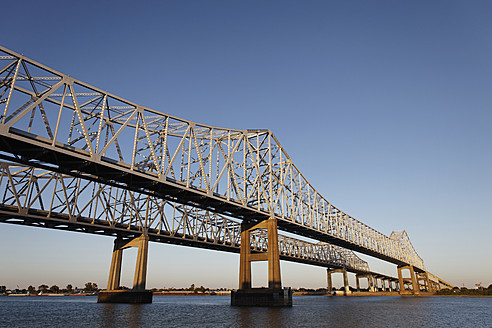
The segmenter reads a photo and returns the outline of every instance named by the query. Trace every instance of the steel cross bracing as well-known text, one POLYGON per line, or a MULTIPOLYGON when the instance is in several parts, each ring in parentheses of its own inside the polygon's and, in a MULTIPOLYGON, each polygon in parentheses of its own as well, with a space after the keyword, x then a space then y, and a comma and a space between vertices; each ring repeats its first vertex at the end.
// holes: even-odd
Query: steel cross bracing
MULTIPOLYGON (((4 162, 0 162, 0 190, 2 190, 0 206, 0 222, 19 224, 91 233, 129 237, 145 234, 149 236, 150 240, 234 252, 239 252, 240 240, 240 223, 222 215, 172 202, 156 197, 107 185, 79 177, 74 177, 44 169, 4 162)), ((282 259, 325 267, 344 268, 356 273, 370 273, 368 264, 349 250, 324 243, 313 243, 281 235, 279 235, 279 248, 282 259)), ((252 232, 251 245, 253 251, 266 252, 268 244, 266 232, 262 230, 252 232)))
POLYGON ((165 199, 246 220, 260 221, 269 218, 276 218, 280 229, 361 252, 400 265, 413 265, 417 271, 425 271, 424 264, 408 240, 397 235, 386 236, 340 210, 319 194, 300 172, 270 130, 238 130, 213 127, 182 119, 143 107, 74 79, 0 46, 0 150, 14 161, 35 165, 46 164, 70 174, 87 173, 126 189, 130 189, 165 199))

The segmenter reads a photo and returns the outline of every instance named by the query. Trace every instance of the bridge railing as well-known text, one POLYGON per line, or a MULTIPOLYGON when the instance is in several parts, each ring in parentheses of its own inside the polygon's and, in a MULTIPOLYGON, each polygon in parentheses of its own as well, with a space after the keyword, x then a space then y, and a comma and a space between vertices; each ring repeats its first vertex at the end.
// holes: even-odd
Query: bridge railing
MULTIPOLYGON (((75 177, 43 169, 4 162, 0 162, 0 190, 2 190, 0 208, 0 221, 9 222, 25 222, 31 220, 32 224, 55 228, 78 230, 82 232, 125 235, 147 233, 153 240, 188 245, 200 243, 204 247, 212 248, 222 246, 225 250, 238 252, 240 244, 240 223, 216 213, 167 201, 160 198, 106 185, 79 177, 75 177)), ((290 237, 279 235, 279 250, 282 258, 325 266, 342 267, 358 271, 369 271, 368 264, 351 251, 340 247, 323 243, 316 244, 290 237)), ((252 251, 267 252, 268 239, 263 229, 252 232, 251 243, 252 251)))
POLYGON ((0 124, 1 150, 16 155, 13 160, 26 161, 26 154, 44 163, 54 164, 68 171, 97 173, 103 178, 125 185, 152 193, 163 187, 174 190, 176 201, 239 217, 272 216, 303 231, 304 235, 314 238, 325 237, 332 242, 398 263, 407 263, 424 270, 424 264, 411 245, 396 238, 388 237, 340 210, 321 196, 299 171, 270 130, 239 130, 219 128, 189 121, 146 108, 74 79, 0 46, 0 124))

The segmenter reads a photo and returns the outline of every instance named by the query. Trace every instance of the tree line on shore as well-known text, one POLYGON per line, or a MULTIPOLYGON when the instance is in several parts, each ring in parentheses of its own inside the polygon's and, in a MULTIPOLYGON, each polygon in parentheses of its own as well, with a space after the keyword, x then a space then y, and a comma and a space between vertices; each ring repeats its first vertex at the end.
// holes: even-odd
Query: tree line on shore
POLYGON ((469 289, 465 287, 455 287, 452 289, 443 289, 439 291, 436 292, 436 295, 469 295, 473 296, 474 295, 478 296, 483 295, 488 295, 492 296, 492 284, 487 287, 488 288, 483 287, 479 287, 475 289, 469 289))
POLYGON ((14 293, 15 294, 45 294, 49 293, 54 294, 61 294, 84 293, 94 293, 99 290, 97 284, 91 282, 87 282, 84 288, 73 287, 70 283, 65 288, 61 288, 56 285, 49 286, 45 284, 41 284, 37 288, 31 285, 24 289, 17 288, 12 290, 7 289, 6 286, 0 286, 0 294, 14 293))
MULTIPOLYGON (((98 287, 97 283, 87 282, 83 288, 74 287, 69 283, 64 289, 56 285, 49 286, 45 284, 41 284, 37 288, 31 285, 24 289, 17 288, 12 290, 6 288, 6 286, 0 286, 0 294, 11 294, 9 293, 18 294, 64 294, 85 293, 89 294, 96 293, 100 290, 98 287)), ((492 296, 492 284, 487 287, 481 287, 474 289, 469 289, 465 287, 449 289, 443 289, 434 293, 437 295, 488 295, 492 296)), ((191 284, 189 288, 176 288, 172 287, 168 288, 164 287, 160 289, 154 287, 151 291, 158 291, 162 292, 169 291, 184 291, 198 293, 203 293, 213 291, 224 291, 231 290, 228 288, 221 288, 213 289, 202 286, 196 288, 195 284, 191 284)), ((327 292, 325 288, 314 289, 304 288, 294 288, 293 291, 308 292, 327 292)), ((120 286, 120 289, 131 289, 125 286, 120 286)), ((342 286, 339 290, 343 290, 342 286)), ((333 290, 337 290, 334 287, 333 290)))

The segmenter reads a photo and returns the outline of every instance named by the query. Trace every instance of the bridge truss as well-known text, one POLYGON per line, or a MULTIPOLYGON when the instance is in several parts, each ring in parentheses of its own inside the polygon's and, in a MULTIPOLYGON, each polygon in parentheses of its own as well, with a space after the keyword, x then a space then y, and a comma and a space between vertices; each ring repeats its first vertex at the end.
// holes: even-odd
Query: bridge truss
POLYGON ((143 107, 72 78, 0 46, 0 149, 5 159, 40 167, 46 167, 75 176, 85 175, 113 186, 182 205, 173 205, 188 213, 187 206, 211 212, 245 221, 260 221, 271 218, 277 219, 279 229, 370 255, 400 265, 412 265, 418 273, 426 270, 423 261, 417 254, 406 235, 396 233, 386 236, 337 208, 318 193, 297 168, 270 130, 238 130, 213 127, 182 119, 143 107))
MULTIPOLYGON (((239 253, 240 247, 240 223, 230 218, 209 211, 172 202, 153 196, 127 190, 93 181, 91 177, 75 177, 53 171, 5 162, 0 162, 0 191, 2 189, 0 209, 0 222, 113 236, 117 237, 134 238, 144 233, 151 241, 176 244, 239 253)), ((349 271, 360 274, 370 273, 368 264, 351 251, 340 247, 324 243, 313 243, 286 236, 279 235, 279 249, 281 259, 331 268, 345 268, 349 271)), ((264 230, 256 230, 251 237, 251 249, 255 252, 267 252, 268 240, 264 230)))

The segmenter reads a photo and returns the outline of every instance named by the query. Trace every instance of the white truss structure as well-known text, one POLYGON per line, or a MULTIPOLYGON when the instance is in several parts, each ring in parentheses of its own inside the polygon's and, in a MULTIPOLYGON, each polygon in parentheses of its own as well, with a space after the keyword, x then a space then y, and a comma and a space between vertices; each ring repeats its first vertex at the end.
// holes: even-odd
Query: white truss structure
MULTIPOLYGON (((171 202, 152 196, 107 185, 79 177, 75 177, 43 169, 4 162, 0 162, 0 222, 29 225, 48 228, 127 237, 145 234, 153 241, 170 243, 235 252, 239 252, 241 224, 224 216, 209 211, 171 202)), ((281 258, 285 260, 307 263, 325 267, 341 267, 357 273, 370 272, 368 264, 349 250, 324 243, 313 243, 285 236, 279 234, 279 247, 281 258)), ((267 252, 268 240, 265 230, 257 230, 252 233, 251 242, 252 251, 267 252)))
POLYGON ((360 252, 400 265, 413 265, 417 270, 425 271, 424 263, 411 245, 397 235, 386 236, 337 208, 316 191, 297 168, 270 130, 239 130, 220 128, 196 123, 143 107, 72 78, 0 46, 0 150, 11 160, 32 165, 51 165, 52 169, 73 174, 91 174, 94 178, 118 185, 122 189, 128 189, 187 205, 244 220, 260 221, 269 218, 277 218, 279 229, 360 252))

